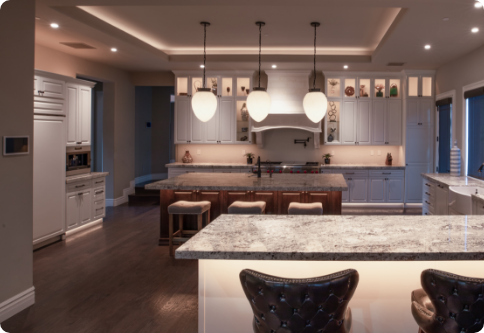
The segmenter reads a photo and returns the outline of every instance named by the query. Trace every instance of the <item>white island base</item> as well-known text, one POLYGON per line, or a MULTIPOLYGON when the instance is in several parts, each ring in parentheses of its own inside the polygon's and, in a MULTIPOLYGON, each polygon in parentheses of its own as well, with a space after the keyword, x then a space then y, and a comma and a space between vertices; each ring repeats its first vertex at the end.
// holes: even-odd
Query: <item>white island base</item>
POLYGON ((484 265, 479 261, 319 261, 285 261, 253 260, 199 260, 199 333, 220 333, 224 332, 239 333, 251 333, 253 316, 251 308, 243 292, 239 279, 240 270, 248 268, 268 274, 289 278, 305 278, 325 275, 350 268, 356 269, 360 276, 360 281, 350 305, 353 316, 352 333, 418 333, 418 328, 411 314, 411 291, 420 288, 420 275, 423 270, 431 268, 471 277, 484 277, 484 265))

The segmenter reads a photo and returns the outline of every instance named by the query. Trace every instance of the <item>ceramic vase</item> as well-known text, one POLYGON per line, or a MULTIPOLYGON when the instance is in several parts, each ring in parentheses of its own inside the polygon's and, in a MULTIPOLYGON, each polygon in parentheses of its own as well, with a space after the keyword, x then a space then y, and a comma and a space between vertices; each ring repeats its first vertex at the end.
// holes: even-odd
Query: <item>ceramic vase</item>
POLYGON ((253 163, 253 159, 251 158, 247 158, 247 163, 248 165, 252 165, 253 163))
POLYGON ((451 150, 450 157, 450 175, 453 176, 457 177, 461 176, 461 152, 459 148, 457 146, 457 142, 456 140, 454 146, 451 150))
POLYGON ((183 158, 182 157, 182 162, 185 163, 193 163, 193 159, 189 152, 190 151, 186 151, 186 152, 183 158))
POLYGON ((332 134, 330 134, 327 139, 329 143, 330 142, 333 142, 334 138, 332 134))

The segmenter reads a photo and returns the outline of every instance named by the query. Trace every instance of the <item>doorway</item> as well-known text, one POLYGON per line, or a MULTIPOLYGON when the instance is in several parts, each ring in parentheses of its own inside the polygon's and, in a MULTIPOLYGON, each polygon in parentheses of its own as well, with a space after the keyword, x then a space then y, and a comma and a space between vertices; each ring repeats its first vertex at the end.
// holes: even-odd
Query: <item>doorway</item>
POLYGON ((437 101, 437 141, 437 145, 436 149, 437 153, 436 170, 439 173, 450 173, 450 154, 452 146, 452 98, 437 101))

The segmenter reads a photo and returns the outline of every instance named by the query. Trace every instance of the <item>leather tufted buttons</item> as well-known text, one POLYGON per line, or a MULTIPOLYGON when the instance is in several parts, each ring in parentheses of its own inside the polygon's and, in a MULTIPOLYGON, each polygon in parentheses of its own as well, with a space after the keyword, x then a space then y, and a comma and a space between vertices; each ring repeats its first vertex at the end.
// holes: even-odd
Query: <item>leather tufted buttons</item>
POLYGON ((479 294, 478 297, 478 298, 482 298, 483 296, 483 294, 479 294))
POLYGON ((453 291, 453 295, 458 295, 458 292, 456 288, 454 288, 453 291))
POLYGON ((306 320, 306 326, 310 326, 310 320, 306 320))
POLYGON ((343 320, 339 320, 341 321, 338 321, 338 325, 341 326, 343 324, 343 320))
POLYGON ((450 311, 449 317, 455 320, 456 318, 456 314, 455 314, 451 312, 450 311))
POLYGON ((339 299, 339 304, 343 303, 344 301, 344 299, 339 299))
POLYGON ((329 317, 331 319, 335 318, 334 317, 334 314, 330 314, 329 317))
POLYGON ((329 291, 330 296, 331 295, 335 294, 334 293, 334 292, 331 288, 329 291))
POLYGON ((298 311, 298 309, 293 309, 293 314, 296 314, 298 311))
POLYGON ((464 305, 464 311, 468 311, 469 309, 469 305, 464 305))
POLYGON ((322 305, 319 305, 318 308, 318 310, 321 310, 322 309, 322 305))
POLYGON ((260 316, 262 320, 265 320, 265 318, 264 314, 261 314, 260 316))
POLYGON ((443 295, 439 295, 438 298, 439 301, 443 303, 445 303, 445 297, 443 295))
POLYGON ((287 322, 281 322, 281 327, 282 327, 286 328, 287 326, 287 322))
POLYGON ((276 331, 271 329, 270 333, 276 333, 276 331))
POLYGON ((274 313, 276 309, 276 307, 275 306, 271 306, 271 310, 270 311, 274 313))
POLYGON ((479 324, 480 323, 480 319, 476 319, 475 322, 475 324, 479 324))
POLYGON ((437 319, 439 322, 439 323, 443 323, 444 320, 443 319, 441 316, 438 316, 437 319))
POLYGON ((435 280, 431 280, 431 282, 430 282, 432 286, 433 286, 437 285, 435 284, 435 280))
POLYGON ((282 294, 280 296, 280 301, 283 302, 285 301, 285 296, 286 295, 282 294))
POLYGON ((306 301, 307 300, 310 298, 308 294, 306 294, 305 297, 306 301))

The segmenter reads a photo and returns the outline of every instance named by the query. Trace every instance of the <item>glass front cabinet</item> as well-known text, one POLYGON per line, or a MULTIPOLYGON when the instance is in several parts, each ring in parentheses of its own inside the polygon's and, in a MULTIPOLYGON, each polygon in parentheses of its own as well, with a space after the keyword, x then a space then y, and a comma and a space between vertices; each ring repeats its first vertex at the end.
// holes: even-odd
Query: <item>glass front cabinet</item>
POLYGON ((175 144, 195 144, 199 143, 210 144, 252 144, 251 128, 251 120, 246 105, 246 99, 252 88, 252 71, 240 72, 206 72, 205 87, 210 89, 218 100, 216 114, 206 123, 202 122, 194 115, 191 105, 191 100, 197 89, 203 87, 203 72, 174 71, 176 84, 175 91, 175 144))
POLYGON ((407 79, 407 98, 433 98, 433 75, 426 75, 408 74, 407 79))

